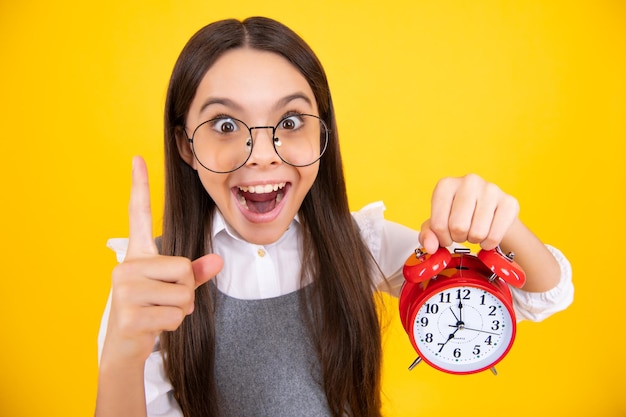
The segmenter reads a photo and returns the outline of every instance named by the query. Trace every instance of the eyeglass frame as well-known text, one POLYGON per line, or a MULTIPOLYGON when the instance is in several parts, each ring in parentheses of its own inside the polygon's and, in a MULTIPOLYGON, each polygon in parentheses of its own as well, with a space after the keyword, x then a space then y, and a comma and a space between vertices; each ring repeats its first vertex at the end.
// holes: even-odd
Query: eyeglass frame
POLYGON ((251 131, 258 129, 272 129, 272 145, 277 156, 285 163, 291 166, 300 168, 309 166, 319 161, 324 154, 328 146, 330 131, 325 121, 320 117, 316 115, 304 113, 293 113, 283 117, 277 122, 275 126, 254 126, 250 127, 243 121, 237 118, 228 116, 229 117, 221 116, 207 120, 199 124, 193 131, 190 138, 185 127, 184 131, 187 137, 187 141, 191 144, 191 148, 195 158, 202 167, 214 173, 221 174, 226 174, 234 172, 244 166, 248 161, 252 155, 254 147, 255 140, 251 131), (211 122, 224 119, 231 119, 240 123, 247 128, 249 132, 250 148, 250 152, 243 162, 237 167, 227 171, 218 171, 209 168, 202 163, 196 152, 194 144, 194 137, 199 128, 204 125, 211 122), (319 120, 325 129, 325 141, 324 146, 319 155, 315 160, 309 163, 301 165, 293 164, 285 160, 280 154, 276 148, 276 141, 280 139, 275 134, 278 127, 281 122, 293 116, 310 116, 319 120))

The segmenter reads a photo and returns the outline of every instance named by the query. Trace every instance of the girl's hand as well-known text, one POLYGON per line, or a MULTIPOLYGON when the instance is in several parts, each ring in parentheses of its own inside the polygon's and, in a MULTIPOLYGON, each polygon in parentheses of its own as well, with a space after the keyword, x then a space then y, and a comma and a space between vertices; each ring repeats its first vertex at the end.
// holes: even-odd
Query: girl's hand
POLYGON ((147 170, 144 160, 137 156, 133 161, 132 186, 129 209, 130 232, 128 250, 124 261, 115 268, 112 275, 112 292, 111 309, 102 357, 102 361, 144 362, 152 351, 156 337, 163 331, 171 331, 176 329, 187 315, 193 312, 195 289, 206 282, 219 272, 223 263, 219 256, 212 254, 207 255, 192 262, 186 258, 159 255, 152 234, 152 221, 147 170))
POLYGON ((423 223, 419 239, 421 244, 428 253, 433 253, 441 246, 445 247, 450 245, 454 242, 460 243, 467 242, 480 244, 481 248, 488 250, 494 248, 500 244, 512 225, 516 222, 519 211, 519 205, 515 198, 505 193, 496 185, 485 181, 477 175, 470 174, 463 177, 455 178, 449 177, 439 181, 432 195, 431 217, 423 223))

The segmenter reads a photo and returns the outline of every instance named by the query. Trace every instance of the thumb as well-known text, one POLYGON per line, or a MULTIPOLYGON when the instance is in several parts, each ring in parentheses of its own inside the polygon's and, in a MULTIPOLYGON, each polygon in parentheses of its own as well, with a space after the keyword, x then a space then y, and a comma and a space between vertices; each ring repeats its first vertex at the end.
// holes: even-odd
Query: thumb
POLYGON ((218 254, 208 254, 193 261, 192 264, 195 280, 195 289, 207 282, 217 274, 223 268, 223 260, 218 254))
POLYGON ((419 236, 419 242, 426 252, 431 254, 435 253, 438 249, 440 245, 439 238, 438 240, 437 236, 430 227, 430 221, 428 220, 422 224, 421 230, 419 236))

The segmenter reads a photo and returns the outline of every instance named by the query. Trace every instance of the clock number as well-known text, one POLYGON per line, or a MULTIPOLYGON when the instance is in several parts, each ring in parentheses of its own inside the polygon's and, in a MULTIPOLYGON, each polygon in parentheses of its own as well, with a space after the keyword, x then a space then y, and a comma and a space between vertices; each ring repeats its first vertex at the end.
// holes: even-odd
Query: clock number
POLYGON ((428 304, 430 303, 426 304, 426 313, 429 314, 437 314, 438 312, 438 305, 436 304, 428 304))
POLYGON ((431 333, 427 333, 425 336, 425 341, 428 343, 432 343, 433 341, 433 334, 431 333))
POLYGON ((492 337, 491 335, 487 337, 484 342, 485 343, 488 345, 492 345, 492 337))
POLYGON ((468 300, 470 299, 469 294, 470 296, 470 289, 466 289, 458 289, 457 292, 457 296, 456 298, 460 300, 468 300), (461 296, 461 292, 463 292, 463 296, 461 296))
POLYGON ((456 348, 455 350, 454 348, 453 355, 455 358, 459 358, 461 355, 461 350, 460 348, 456 348))
POLYGON ((492 324, 494 325, 490 328, 493 330, 495 330, 493 331, 499 330, 500 326, 500 322, 497 320, 493 320, 492 324))
POLYGON ((446 343, 438 343, 438 347, 439 345, 440 347, 438 351, 440 353, 441 353, 446 343))
POLYGON ((489 306, 490 310, 489 314, 487 315, 492 316, 496 316, 495 312, 497 311, 497 307, 492 305, 493 306, 489 306))
POLYGON ((481 295, 481 301, 480 305, 485 305, 485 295, 483 295, 485 294, 481 295))
POLYGON ((428 318, 426 317, 422 317, 420 320, 421 326, 423 327, 427 327, 429 322, 428 318))
POLYGON ((450 293, 440 293, 440 303, 450 303, 450 293))
POLYGON ((473 351, 471 352, 475 355, 479 355, 481 351, 480 350, 480 345, 475 345, 473 351))

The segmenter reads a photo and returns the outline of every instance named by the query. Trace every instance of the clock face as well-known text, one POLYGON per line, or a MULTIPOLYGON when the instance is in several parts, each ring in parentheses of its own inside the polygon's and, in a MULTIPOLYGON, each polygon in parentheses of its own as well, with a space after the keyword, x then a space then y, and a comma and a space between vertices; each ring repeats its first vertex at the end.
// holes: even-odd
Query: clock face
POLYGON ((485 288, 466 285, 442 289, 423 301, 412 321, 414 341, 422 358, 432 366, 441 370, 457 373, 468 373, 477 372, 491 367, 509 351, 515 334, 515 325, 513 312, 496 296, 485 288))

